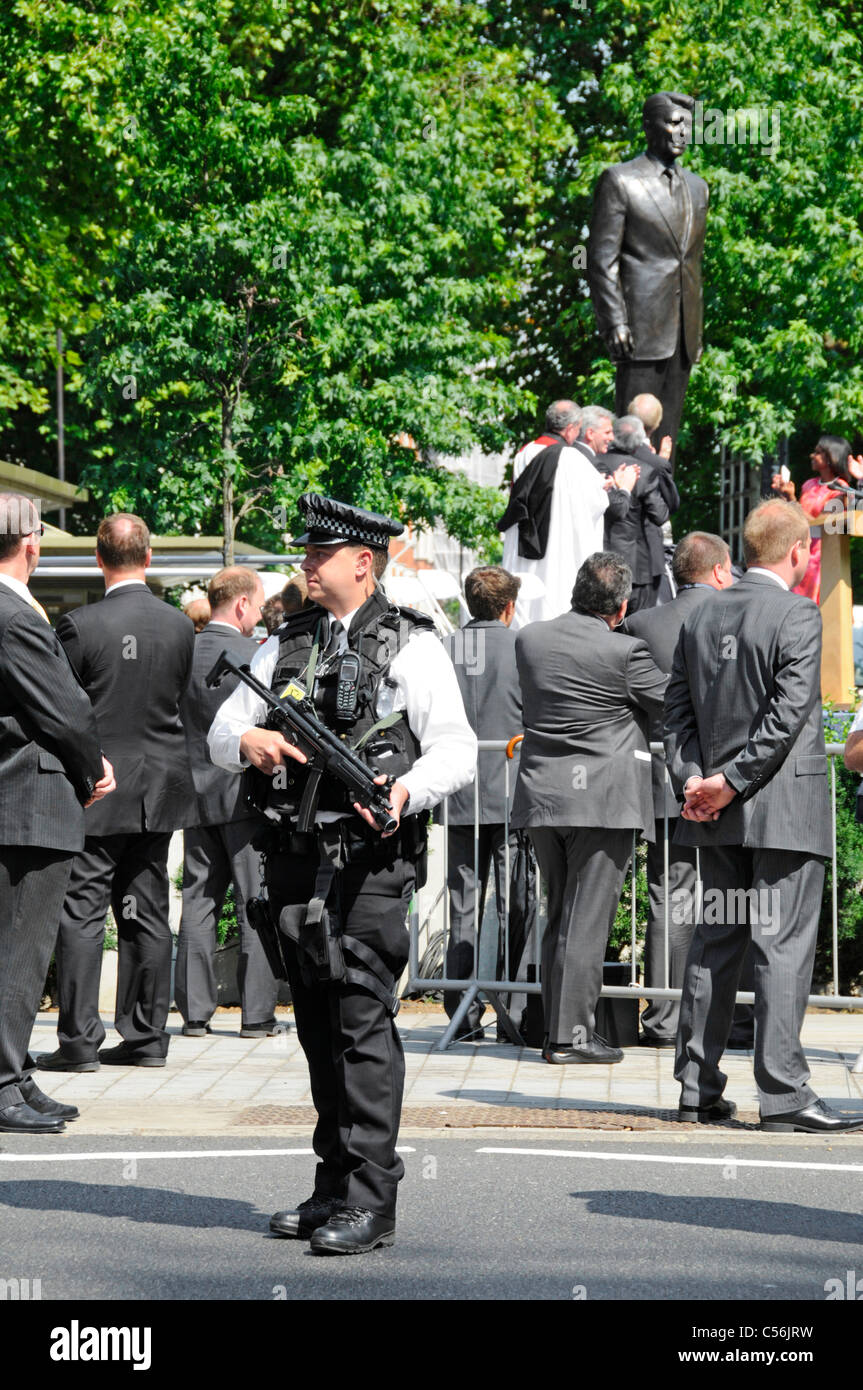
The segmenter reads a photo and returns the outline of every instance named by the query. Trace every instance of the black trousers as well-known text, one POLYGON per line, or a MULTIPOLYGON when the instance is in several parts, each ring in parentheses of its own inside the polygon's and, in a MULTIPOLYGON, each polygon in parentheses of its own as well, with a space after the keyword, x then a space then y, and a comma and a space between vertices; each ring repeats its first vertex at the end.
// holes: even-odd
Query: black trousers
MULTIPOLYGON (((319 1160, 315 1176, 316 1193, 343 1197, 348 1205, 363 1207, 386 1217, 395 1214, 397 1185, 405 1170, 396 1150, 404 1083, 404 1056, 400 1038, 390 1011, 372 992, 356 984, 309 982, 293 941, 284 941, 298 1037, 308 1062, 312 1095, 318 1118, 312 1143, 319 1160)), ((397 981, 408 960, 407 914, 416 876, 413 865, 391 854, 383 853, 350 863, 337 872, 326 902, 342 929, 375 952, 397 981)), ((265 880, 273 914, 277 919, 283 908, 308 903, 313 896, 319 856, 315 849, 308 855, 268 853, 265 880)))
POLYGON ((170 1002, 170 974, 173 943, 169 925, 169 893, 167 861, 171 832, 144 832, 87 838, 84 849, 74 860, 70 884, 61 916, 57 948, 59 1008, 58 1041, 63 1054, 75 1061, 93 1060, 106 1034, 99 1015, 98 1001, 105 919, 110 903, 118 931, 118 984, 114 1026, 125 1042, 145 1055, 166 1056, 170 1037, 165 1028, 170 1002))
POLYGON ((596 1006, 602 985, 604 955, 632 851, 632 829, 542 826, 529 831, 548 896, 548 920, 542 943, 542 996, 546 1030, 552 1046, 570 1047, 588 1042, 594 1035, 596 1006))
POLYGON ((663 437, 670 434, 673 446, 671 458, 672 467, 676 456, 676 443, 691 366, 683 344, 682 326, 680 327, 676 352, 670 358, 659 360, 636 360, 624 361, 617 366, 616 377, 615 412, 618 416, 626 414, 629 402, 638 394, 651 393, 660 400, 663 410, 661 424, 650 439, 657 450, 663 437))
POLYGON ((208 1022, 217 1007, 218 995, 214 964, 217 941, 216 929, 229 884, 233 883, 240 947, 237 974, 243 1025, 273 1022, 278 988, 257 934, 247 921, 245 904, 260 891, 261 858, 250 842, 259 829, 257 821, 247 819, 234 822, 187 829, 184 833, 183 903, 177 946, 175 981, 175 1001, 185 1021, 208 1022))
POLYGON ((40 1002, 55 940, 57 927, 74 855, 63 851, 17 846, 1 846, 0 851, 0 1109, 21 1103, 20 1083, 32 1074, 35 1064, 27 1049, 40 1002))
MULTIPOLYGON (((450 901, 450 927, 445 966, 447 977, 466 980, 474 973, 477 935, 475 923, 481 926, 484 905, 490 874, 493 867, 498 923, 497 978, 504 979, 507 963, 510 978, 521 980, 525 947, 535 921, 536 907, 535 870, 529 841, 524 831, 511 830, 509 838, 510 881, 509 919, 506 910, 506 839, 504 822, 480 825, 475 861, 473 825, 450 825, 448 831, 448 886, 450 901), (515 878, 520 851, 529 882, 517 883, 515 878), (505 948, 508 941, 508 963, 505 948)), ((485 1005, 476 1000, 465 1018, 465 1033, 470 1032, 479 1026, 485 1005)), ((444 991, 444 1006, 448 1017, 452 1017, 462 997, 460 992, 444 991)), ((524 1007, 524 995, 515 995, 507 1006, 517 1013, 524 1007)))

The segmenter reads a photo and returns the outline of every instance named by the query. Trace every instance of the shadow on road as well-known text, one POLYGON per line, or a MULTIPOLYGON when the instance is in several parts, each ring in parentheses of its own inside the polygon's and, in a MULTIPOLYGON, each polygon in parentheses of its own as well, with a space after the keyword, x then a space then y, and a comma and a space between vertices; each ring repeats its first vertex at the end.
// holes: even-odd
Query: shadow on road
POLYGON ((863 1217, 846 1213, 788 1203, 738 1198, 672 1195, 642 1189, 632 1190, 570 1192, 571 1197, 585 1204, 589 1213, 631 1220, 636 1219, 722 1231, 737 1230, 752 1234, 775 1235, 852 1245, 863 1244, 863 1217))
POLYGON ((133 1181, 114 1186, 66 1181, 41 1180, 21 1182, 6 1182, 0 1185, 0 1212, 4 1207, 53 1213, 62 1212, 97 1215, 112 1218, 122 1218, 143 1223, 194 1228, 221 1228, 247 1230, 261 1226, 265 1216, 252 1204, 235 1199, 182 1193, 167 1189, 142 1186, 133 1181))

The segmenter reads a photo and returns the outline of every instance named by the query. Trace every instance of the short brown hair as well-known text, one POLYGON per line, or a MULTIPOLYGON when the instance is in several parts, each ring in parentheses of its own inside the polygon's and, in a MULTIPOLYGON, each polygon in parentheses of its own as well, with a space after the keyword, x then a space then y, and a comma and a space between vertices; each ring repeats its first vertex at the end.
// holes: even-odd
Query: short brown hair
POLYGON ((798 503, 779 499, 768 499, 752 510, 746 518, 743 530, 743 544, 744 556, 747 566, 776 564, 783 560, 796 541, 809 542, 809 519, 798 503))
POLYGON ((465 597, 472 618, 485 621, 497 620, 508 604, 516 600, 522 581, 501 567, 494 566, 475 568, 467 577, 465 583, 465 597))
POLYGON ((291 614, 302 609, 308 597, 308 587, 305 575, 300 571, 289 580, 283 588, 279 597, 285 614, 291 614))
POLYGON ((150 534, 144 521, 136 515, 122 512, 110 515, 102 520, 97 530, 97 554, 108 569, 123 569, 142 568, 146 565, 147 553, 150 548, 150 534))
POLYGON ((727 543, 717 534, 695 531, 684 536, 675 548, 672 564, 673 577, 678 586, 695 583, 710 575, 717 564, 724 565, 730 561, 730 552, 727 543))
POLYGON ((372 572, 375 580, 380 581, 385 573, 389 560, 389 556, 388 549, 376 547, 366 544, 357 544, 350 547, 357 551, 369 550, 373 558, 372 572))
POLYGON ((249 568, 241 566, 232 566, 220 570, 210 581, 207 594, 212 611, 220 609, 244 595, 251 599, 257 592, 259 580, 257 574, 249 568))

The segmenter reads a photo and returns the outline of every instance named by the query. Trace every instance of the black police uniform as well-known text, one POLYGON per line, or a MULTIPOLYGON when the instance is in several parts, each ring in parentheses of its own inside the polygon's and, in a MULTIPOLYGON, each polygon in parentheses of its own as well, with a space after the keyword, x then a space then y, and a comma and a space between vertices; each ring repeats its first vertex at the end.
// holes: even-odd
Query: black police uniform
MULTIPOLYGON (((297 834, 290 813, 299 805, 306 774, 301 764, 288 763, 278 792, 268 777, 269 814, 282 816, 265 845, 265 881, 272 919, 280 924, 299 1040, 308 1061, 312 1094, 318 1116, 313 1145, 319 1160, 315 1177, 315 1196, 342 1199, 346 1207, 360 1207, 383 1217, 394 1217, 397 1185, 405 1169, 395 1151, 404 1085, 404 1054, 395 1022, 395 990, 408 958, 407 912, 423 861, 425 817, 403 816, 399 831, 384 840, 355 814, 342 784, 324 776, 318 809, 349 814, 306 835, 297 834), (344 966, 342 979, 322 978, 295 938, 315 913, 338 939, 344 966)), ((415 629, 434 626, 426 616, 393 606, 378 588, 354 615, 347 638, 348 650, 360 656, 360 673, 351 717, 339 717, 339 676, 342 658, 325 650, 331 616, 317 604, 291 617, 279 631, 280 646, 271 689, 280 694, 289 679, 303 679, 319 717, 360 752, 370 765, 397 778, 415 762, 420 750, 403 714, 378 722, 374 709, 391 661, 415 629)), ((309 531, 298 543, 341 540, 384 546, 383 524, 397 533, 397 524, 326 499, 305 496, 302 500, 309 531)))

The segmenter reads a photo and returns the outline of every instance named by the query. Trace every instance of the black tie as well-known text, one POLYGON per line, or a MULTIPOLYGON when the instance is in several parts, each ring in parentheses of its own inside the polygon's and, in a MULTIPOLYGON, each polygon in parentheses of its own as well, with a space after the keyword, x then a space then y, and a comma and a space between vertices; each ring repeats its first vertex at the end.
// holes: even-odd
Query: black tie
POLYGON ((341 636, 344 631, 344 627, 340 620, 336 620, 331 626, 329 638, 327 645, 322 655, 322 660, 328 660, 337 654, 339 650, 341 636))

